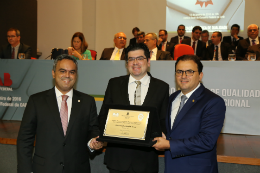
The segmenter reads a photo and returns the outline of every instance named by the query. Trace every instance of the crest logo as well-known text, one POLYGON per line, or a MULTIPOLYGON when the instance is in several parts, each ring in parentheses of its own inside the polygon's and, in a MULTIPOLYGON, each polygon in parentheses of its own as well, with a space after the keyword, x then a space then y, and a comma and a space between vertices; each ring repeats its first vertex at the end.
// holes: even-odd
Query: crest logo
POLYGON ((141 121, 143 121, 141 120, 145 117, 144 116, 143 114, 139 114, 138 116, 138 120, 141 121))
POLYGON ((114 117, 118 117, 119 115, 119 113, 113 113, 113 114, 114 117))
POLYGON ((12 81, 10 77, 10 74, 8 73, 4 73, 4 82, 3 84, 1 77, 0 80, 0 86, 7 86, 8 87, 12 85, 12 81))
POLYGON ((213 5, 213 4, 212 0, 197 0, 196 4, 194 5, 198 5, 198 3, 201 7, 202 9, 202 7, 205 2, 205 6, 206 8, 209 4, 213 5))

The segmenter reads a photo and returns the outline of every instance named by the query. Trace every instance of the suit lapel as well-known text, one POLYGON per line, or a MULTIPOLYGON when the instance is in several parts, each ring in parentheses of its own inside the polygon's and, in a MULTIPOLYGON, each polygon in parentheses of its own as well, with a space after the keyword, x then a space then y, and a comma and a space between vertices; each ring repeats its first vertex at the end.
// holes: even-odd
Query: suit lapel
POLYGON ((201 86, 192 94, 183 107, 179 113, 176 117, 174 121, 173 126, 171 131, 173 131, 186 114, 196 103, 201 98, 201 94, 204 90, 206 88, 202 85, 204 84, 200 84, 201 86))
POLYGON ((150 74, 149 72, 148 75, 149 75, 151 79, 150 80, 149 86, 145 99, 143 103, 143 106, 149 106, 149 101, 152 100, 152 96, 153 97, 155 92, 157 89, 157 85, 155 80, 150 74))
POLYGON ((16 59, 18 59, 19 53, 21 52, 23 51, 21 51, 23 47, 22 43, 21 42, 18 50, 16 59))
POLYGON ((121 87, 120 87, 121 89, 121 97, 123 101, 122 105, 123 104, 130 105, 129 97, 128 92, 129 75, 125 76, 121 81, 121 85, 120 83, 121 87))
POLYGON ((166 121, 168 124, 167 123, 168 132, 170 132, 172 127, 171 126, 171 117, 172 107, 172 103, 181 91, 179 90, 177 91, 173 94, 171 95, 169 99, 169 103, 167 112, 166 121))
POLYGON ((159 50, 157 50, 156 60, 159 60, 162 52, 159 50))
POLYGON ((81 99, 81 95, 75 90, 73 90, 73 94, 72 103, 71 112, 68 126, 66 134, 66 138, 68 136, 70 132, 75 121, 79 115, 80 108, 82 103, 80 100, 81 99))
POLYGON ((121 56, 121 60, 125 60, 125 48, 124 48, 122 53, 121 56))
POLYGON ((54 87, 53 89, 51 89, 46 97, 46 101, 49 107, 50 107, 50 111, 53 116, 52 116, 57 125, 58 128, 62 135, 64 135, 61 122, 59 110, 56 97, 55 91, 54 87))

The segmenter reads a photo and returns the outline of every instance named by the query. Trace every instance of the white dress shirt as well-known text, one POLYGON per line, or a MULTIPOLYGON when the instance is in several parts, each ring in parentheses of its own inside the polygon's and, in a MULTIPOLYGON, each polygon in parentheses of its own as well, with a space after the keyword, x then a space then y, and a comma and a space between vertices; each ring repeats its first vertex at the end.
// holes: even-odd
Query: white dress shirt
MULTIPOLYGON (((141 83, 141 103, 142 105, 144 101, 147 94, 150 82, 150 77, 147 73, 141 80, 139 80, 141 83)), ((137 83, 136 85, 135 81, 138 81, 130 75, 129 79, 128 90, 129 100, 131 105, 134 105, 134 97, 136 89, 137 83)))
POLYGON ((252 40, 255 40, 255 45, 260 43, 259 42, 258 36, 254 39, 252 39, 249 37, 250 42, 250 46, 254 45, 253 44, 252 40))
MULTIPOLYGON (((196 55, 197 43, 198 45, 198 40, 195 41, 195 46, 194 55, 196 55)), ((194 41, 191 37, 191 46, 192 48, 193 44, 194 41)))
MULTIPOLYGON (((172 103, 171 119, 171 129, 173 126, 173 124, 177 113, 180 105, 181 100, 181 96, 184 94, 181 92, 179 94, 172 103)), ((193 93, 195 91, 200 87, 200 82, 197 87, 193 90, 190 92, 186 94, 187 99, 186 99, 185 103, 187 102, 189 98, 193 93)))
POLYGON ((153 53, 152 51, 152 57, 151 55, 150 60, 156 60, 157 51, 158 51, 157 47, 156 46, 153 50, 152 48, 153 53))
MULTIPOLYGON (((18 51, 19 51, 20 43, 15 47, 14 48, 15 50, 14 59, 17 59, 18 51)), ((12 55, 13 48, 11 45, 11 53, 12 55)))
POLYGON ((120 60, 121 58, 122 53, 124 49, 125 48, 119 49, 115 46, 114 50, 111 56, 110 60, 114 60, 118 50, 120 51, 119 54, 120 59, 119 57, 120 60))
POLYGON ((218 46, 218 50, 215 51, 216 48, 216 45, 214 45, 214 50, 213 61, 216 61, 215 58, 216 51, 218 51, 218 61, 223 61, 221 53, 221 41, 217 46, 218 46))

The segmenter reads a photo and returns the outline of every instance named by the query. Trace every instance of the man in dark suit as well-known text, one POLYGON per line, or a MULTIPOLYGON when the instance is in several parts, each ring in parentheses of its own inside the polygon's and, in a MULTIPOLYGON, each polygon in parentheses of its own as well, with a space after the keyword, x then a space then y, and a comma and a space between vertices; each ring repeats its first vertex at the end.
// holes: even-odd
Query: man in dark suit
POLYGON ((206 44, 200 40, 199 40, 201 35, 202 29, 200 26, 195 26, 192 30, 192 38, 189 38, 182 41, 182 44, 186 44, 192 47, 194 51, 194 55, 196 55, 202 60, 206 59, 205 58, 206 50, 206 44))
POLYGON ((220 32, 213 32, 212 36, 211 37, 212 44, 211 45, 207 47, 206 59, 208 60, 219 61, 228 60, 228 55, 233 53, 232 52, 231 45, 227 43, 223 42, 221 42, 222 37, 222 33, 220 32))
POLYGON ((201 41, 205 43, 206 44, 206 48, 212 44, 212 42, 213 41, 209 40, 209 32, 207 30, 203 30, 201 33, 201 41))
POLYGON ((203 66, 198 57, 194 55, 185 55, 178 58, 175 64, 175 75, 176 81, 181 90, 177 91, 170 96, 166 121, 167 134, 166 137, 156 137, 157 142, 153 147, 158 150, 165 150, 165 173, 218 173, 218 169, 216 151, 216 144, 224 122, 226 107, 223 99, 206 88, 201 82, 203 75, 202 71, 203 66))
POLYGON ((170 42, 173 43, 175 44, 173 45, 181 44, 184 39, 187 39, 191 37, 185 36, 184 37, 185 33, 185 26, 181 24, 181 25, 178 26, 177 31, 178 35, 174 37, 171 38, 170 42))
POLYGON ((238 44, 239 41, 244 39, 243 38, 243 37, 238 36, 240 30, 240 26, 237 24, 233 24, 231 27, 230 34, 231 32, 231 36, 224 36, 223 38, 223 42, 225 42, 231 45, 232 50, 236 50, 236 48, 238 44))
POLYGON ((150 56, 150 60, 172 60, 170 53, 171 52, 166 51, 158 50, 157 45, 157 35, 154 33, 148 33, 147 35, 146 33, 144 45, 145 43, 146 45, 147 46, 149 50, 151 55, 150 56))
POLYGON ((237 48, 236 55, 236 59, 239 60, 247 60, 246 54, 247 52, 248 47, 251 46, 259 44, 259 42, 260 38, 258 37, 259 31, 259 27, 257 25, 253 24, 252 24, 248 26, 247 30, 248 38, 244 39, 239 41, 237 48))
POLYGON ((171 56, 172 58, 174 54, 174 48, 175 44, 167 41, 168 35, 167 31, 165 30, 159 30, 159 38, 157 43, 158 47, 158 50, 166 51, 170 52, 171 56))
POLYGON ((20 42, 20 38, 21 38, 19 30, 15 28, 10 28, 7 33, 7 37, 9 44, 7 45, 2 46, 0 49, 0 58, 5 59, 18 59, 19 57, 19 53, 24 53, 25 55, 25 59, 31 59, 31 47, 25 44, 20 42))
POLYGON ((91 151, 94 149, 98 149, 102 147, 102 143, 96 141, 99 131, 97 117, 96 107, 94 98, 88 95, 73 89, 75 83, 77 78, 77 61, 72 57, 68 55, 61 55, 55 60, 52 73, 53 77, 55 80, 55 88, 31 95, 24 113, 20 129, 17 140, 18 173, 62 173, 83 172, 90 173, 89 156, 88 147, 91 151), (33 154, 34 142, 36 138, 34 156, 33 154))
MULTIPOLYGON (((135 44, 128 47, 126 51, 126 64, 130 75, 123 76, 110 79, 106 90, 104 99, 99 116, 99 120, 103 122, 106 121, 106 112, 103 105, 110 104, 133 105, 148 106, 157 107, 158 118, 160 121, 160 125, 163 132, 165 131, 165 118, 169 94, 169 85, 162 81, 153 77, 147 71, 150 66, 150 56, 149 49, 143 44, 135 44), (141 93, 137 93, 138 88, 140 89, 141 93), (137 83, 141 83, 138 86, 137 83)), ((129 145, 108 143, 104 160, 111 173, 154 173, 158 172, 158 155, 155 149, 151 147, 142 147, 129 145)))
POLYGON ((100 60, 124 60, 125 58, 125 49, 126 41, 127 37, 126 36, 123 32, 118 32, 120 33, 115 34, 114 38, 114 42, 115 46, 114 48, 105 48, 102 53, 100 60))
POLYGON ((130 39, 129 44, 129 45, 134 44, 136 44, 138 42, 137 37, 137 35, 140 30, 138 27, 136 27, 132 29, 132 33, 134 36, 134 38, 130 39))

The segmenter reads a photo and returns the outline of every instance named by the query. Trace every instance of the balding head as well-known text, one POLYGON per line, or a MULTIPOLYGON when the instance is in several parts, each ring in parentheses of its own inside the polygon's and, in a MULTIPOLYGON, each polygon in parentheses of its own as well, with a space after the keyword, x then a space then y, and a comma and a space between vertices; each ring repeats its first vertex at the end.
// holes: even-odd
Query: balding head
POLYGON ((249 25, 247 29, 248 37, 252 39, 255 39, 257 36, 258 38, 259 28, 256 24, 252 24, 250 25, 249 25))
POLYGON ((124 48, 126 44, 126 39, 127 39, 126 35, 122 32, 120 32, 114 35, 114 42, 116 47, 120 49, 124 48))

